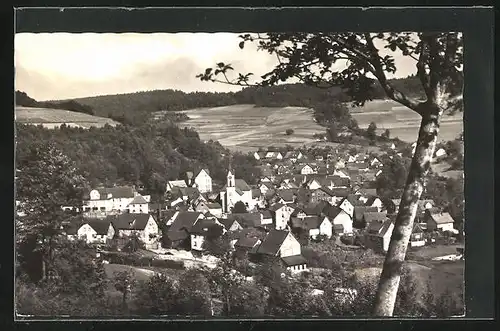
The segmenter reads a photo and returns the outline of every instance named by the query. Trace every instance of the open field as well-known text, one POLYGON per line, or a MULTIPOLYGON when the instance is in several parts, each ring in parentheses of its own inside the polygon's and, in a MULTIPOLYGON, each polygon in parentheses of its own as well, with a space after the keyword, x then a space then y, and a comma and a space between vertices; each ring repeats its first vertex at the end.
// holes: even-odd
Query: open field
MULTIPOLYGON (((420 123, 420 116, 407 108, 391 100, 374 100, 367 103, 362 107, 351 108, 351 112, 361 128, 367 128, 370 122, 375 122, 381 134, 385 129, 389 129, 391 133, 391 137, 399 137, 402 141, 414 142, 417 136, 420 123)), ((439 140, 454 140, 463 130, 463 113, 457 113, 452 116, 445 114, 441 121, 441 129, 439 135, 439 140)))
MULTIPOLYGON (((253 151, 261 147, 287 145, 296 146, 326 144, 316 142, 313 138, 313 133, 325 133, 325 128, 314 122, 312 109, 297 107, 272 108, 268 107, 256 107, 252 105, 235 105, 231 106, 208 108, 201 108, 184 111, 191 119, 183 123, 197 130, 203 140, 217 140, 223 145, 231 149, 244 152, 253 151), (294 133, 288 137, 285 133, 286 129, 293 129, 294 133)), ((351 108, 353 116, 358 122, 360 127, 365 128, 373 121, 377 124, 380 134, 386 129, 390 129, 392 137, 398 137, 405 141, 414 142, 417 136, 420 116, 392 101, 382 100, 375 100, 366 103, 363 107, 351 108)), ((440 136, 440 140, 452 140, 463 130, 462 114, 457 114, 453 116, 446 115, 442 120, 440 136)))
POLYGON ((84 128, 97 127, 102 127, 106 124, 113 126, 117 125, 118 123, 108 118, 90 115, 83 113, 57 109, 23 107, 22 107, 16 107, 15 114, 15 119, 17 123, 36 125, 41 125, 50 129, 59 127, 63 124, 73 127, 80 127, 84 128))
POLYGON ((251 105, 236 105, 227 107, 203 108, 184 111, 191 119, 183 123, 195 128, 200 135, 201 139, 207 140, 211 139, 217 140, 226 147, 239 150, 244 152, 257 149, 262 146, 276 145, 275 146, 288 144, 297 147, 314 141, 313 134, 318 133, 324 133, 324 128, 314 122, 312 117, 313 113, 311 109, 296 107, 275 108, 263 107, 255 107, 251 105), (284 133, 288 129, 294 129, 294 134, 288 136, 284 133))

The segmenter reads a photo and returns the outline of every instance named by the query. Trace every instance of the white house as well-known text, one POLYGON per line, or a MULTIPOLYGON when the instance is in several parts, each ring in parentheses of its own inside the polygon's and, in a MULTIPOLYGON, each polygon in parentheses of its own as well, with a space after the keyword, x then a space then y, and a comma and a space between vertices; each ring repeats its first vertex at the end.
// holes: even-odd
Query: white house
POLYGON ((275 225, 275 229, 279 230, 283 230, 287 228, 288 220, 289 222, 290 217, 294 210, 291 206, 280 203, 275 203, 277 204, 272 205, 269 209, 273 217, 273 220, 275 225))
POLYGON ((301 248, 300 244, 294 236, 288 231, 278 230, 272 229, 261 242, 256 251, 257 254, 273 258, 279 258, 286 268, 293 273, 307 271, 307 262, 301 254, 301 248))
POLYGON ((128 237, 135 234, 145 244, 147 249, 158 247, 158 242, 160 235, 158 224, 152 215, 144 214, 122 214, 118 215, 108 216, 106 219, 112 223, 119 237, 128 237))
POLYGON ((383 203, 381 199, 377 197, 373 196, 369 197, 368 197, 365 203, 366 206, 371 207, 376 207, 378 211, 381 211, 383 207, 383 203))
POLYGON ((308 164, 306 164, 300 168, 300 174, 305 175, 315 174, 316 173, 314 169, 308 164))
POLYGON ((207 236, 213 231, 218 231, 218 235, 222 235, 225 230, 223 225, 216 222, 212 219, 201 219, 197 220, 190 230, 191 248, 193 250, 200 251, 204 250, 203 245, 205 241, 207 236))
POLYGON ((347 197, 343 199, 338 206, 341 209, 345 212, 352 218, 353 218, 354 208, 353 204, 351 203, 347 197))
POLYGON ((324 234, 327 238, 331 238, 333 233, 333 229, 331 221, 325 216, 307 216, 303 218, 292 218, 292 228, 297 229, 301 229, 307 231, 310 238, 315 239, 319 236, 324 234))
POLYGON ((209 169, 201 169, 194 179, 194 182, 200 193, 203 193, 212 192, 212 179, 209 173, 209 169))
POLYGON ((437 230, 442 231, 448 231, 455 232, 454 225, 454 220, 448 212, 443 213, 434 211, 428 209, 425 212, 425 220, 427 224, 427 231, 433 231, 437 230))
POLYGON ((288 231, 272 229, 265 237, 257 250, 257 253, 260 254, 281 257, 281 258, 286 257, 300 255, 301 253, 301 248, 300 244, 294 236, 288 231))
POLYGON ((129 213, 138 214, 148 214, 149 212, 149 204, 147 200, 142 196, 140 195, 136 195, 138 196, 134 197, 127 207, 129 213))
POLYGON ((83 201, 84 208, 84 212, 106 212, 117 211, 122 212, 127 210, 130 203, 138 194, 136 190, 132 187, 126 186, 119 186, 121 187, 99 188, 91 190, 89 194, 89 199, 83 201))
POLYGON ((351 234, 353 231, 353 220, 351 216, 339 207, 335 206, 327 206, 322 212, 329 218, 332 223, 333 230, 338 234, 342 235, 345 234, 351 234))
POLYGON ((104 244, 109 240, 113 239, 115 234, 115 230, 111 222, 104 220, 89 220, 80 226, 77 231, 76 235, 79 239, 83 239, 89 244, 97 243, 104 244))
POLYGON ((166 192, 170 192, 175 187, 183 188, 188 187, 186 181, 184 180, 176 180, 174 181, 168 181, 167 184, 166 188, 166 192))
POLYGON ((390 240, 394 227, 394 223, 388 219, 384 221, 380 221, 376 220, 372 222, 368 225, 367 231, 365 235, 365 245, 370 248, 376 251, 384 253, 388 250, 390 240))

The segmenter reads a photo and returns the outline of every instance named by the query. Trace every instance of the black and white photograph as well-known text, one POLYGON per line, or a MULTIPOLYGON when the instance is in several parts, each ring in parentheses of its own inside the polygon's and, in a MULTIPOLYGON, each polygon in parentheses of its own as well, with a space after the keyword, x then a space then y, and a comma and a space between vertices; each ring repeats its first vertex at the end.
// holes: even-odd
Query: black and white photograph
POLYGON ((465 316, 464 109, 464 37, 461 31, 271 32, 243 32, 71 33, 15 33, 15 312, 17 317, 132 318, 203 319, 355 318, 359 317, 442 318, 465 316))

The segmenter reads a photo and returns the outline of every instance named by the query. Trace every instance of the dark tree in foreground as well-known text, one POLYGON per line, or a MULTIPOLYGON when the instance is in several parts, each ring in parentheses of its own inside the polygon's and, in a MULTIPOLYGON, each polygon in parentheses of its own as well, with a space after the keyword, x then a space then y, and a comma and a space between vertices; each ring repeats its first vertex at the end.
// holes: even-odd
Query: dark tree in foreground
POLYGON ((42 265, 41 276, 30 275, 33 280, 46 277, 53 272, 55 254, 62 230, 63 223, 73 221, 76 216, 63 210, 63 206, 81 208, 83 192, 84 179, 76 168, 74 163, 51 143, 35 141, 28 143, 20 142, 17 147, 16 164, 18 171, 16 181, 16 199, 19 203, 18 210, 21 214, 16 217, 16 240, 20 261, 28 261, 32 255, 38 256, 38 262, 42 265))
POLYGON ((232 212, 235 213, 247 213, 247 209, 245 204, 243 202, 239 201, 237 202, 236 202, 233 208, 232 212))
POLYGON ((401 276, 401 271, 413 225, 419 199, 424 189, 424 180, 428 173, 436 145, 441 119, 444 112, 462 110, 463 64, 463 42, 461 33, 294 33, 246 34, 241 36, 240 48, 244 48, 245 42, 254 42, 258 44, 258 48, 276 56, 278 63, 275 68, 262 76, 255 84, 251 82, 252 73, 239 73, 235 79, 229 78, 233 68, 230 64, 218 63, 215 68, 207 68, 205 72, 197 76, 203 81, 216 82, 242 86, 258 85, 269 86, 295 78, 306 84, 324 88, 339 86, 345 90, 355 105, 361 105, 372 98, 376 80, 388 97, 421 115, 421 123, 415 150, 402 197, 400 207, 381 275, 374 305, 374 314, 378 316, 392 316, 401 276), (395 59, 391 54, 399 50, 406 57, 414 59, 416 64, 416 74, 425 93, 421 100, 407 95, 396 89, 387 78, 387 74, 396 73, 395 59))
POLYGON ((375 141, 376 137, 376 133, 377 129, 376 123, 372 122, 371 122, 368 127, 366 131, 367 136, 372 142, 375 141))

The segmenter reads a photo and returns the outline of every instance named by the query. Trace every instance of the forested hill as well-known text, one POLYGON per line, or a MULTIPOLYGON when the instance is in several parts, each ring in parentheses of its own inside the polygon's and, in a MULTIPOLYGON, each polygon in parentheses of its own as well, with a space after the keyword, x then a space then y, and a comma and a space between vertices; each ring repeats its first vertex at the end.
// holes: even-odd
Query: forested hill
MULTIPOLYGON (((21 158, 29 153, 31 147, 40 144, 51 144, 70 158, 92 186, 120 184, 127 185, 142 185, 154 196, 161 196, 165 189, 166 181, 183 178, 187 171, 196 171, 202 168, 208 169, 216 185, 222 186, 225 182, 229 161, 229 151, 218 143, 213 141, 203 142, 193 129, 181 128, 172 123, 158 122, 151 124, 144 124, 140 126, 123 126, 83 129, 64 126, 51 130, 42 127, 18 124, 16 128, 17 136, 16 157, 21 158)), ((250 184, 255 184, 260 175, 260 171, 253 156, 234 153, 232 157, 232 164, 239 178, 246 180, 250 184)))
POLYGON ((88 105, 84 105, 74 100, 55 101, 51 102, 47 101, 38 101, 30 97, 24 92, 20 91, 16 91, 15 100, 16 106, 29 107, 39 108, 54 109, 60 109, 89 114, 90 115, 95 115, 93 109, 88 105))
MULTIPOLYGON (((335 100, 345 102, 351 99, 338 87, 321 89, 301 84, 285 84, 277 86, 257 88, 249 87, 237 92, 221 93, 196 92, 188 93, 176 90, 164 90, 146 91, 127 94, 109 95, 74 99, 74 101, 92 108, 97 116, 116 118, 121 116, 134 117, 139 113, 149 113, 162 110, 177 111, 203 107, 214 107, 238 104, 252 104, 265 107, 282 107, 289 106, 312 107, 319 103, 335 100)), ((415 76, 401 79, 396 79, 391 81, 396 88, 411 96, 424 96, 419 81, 415 76)), ((382 89, 377 84, 372 94, 373 99, 383 99, 385 95, 382 89)))

